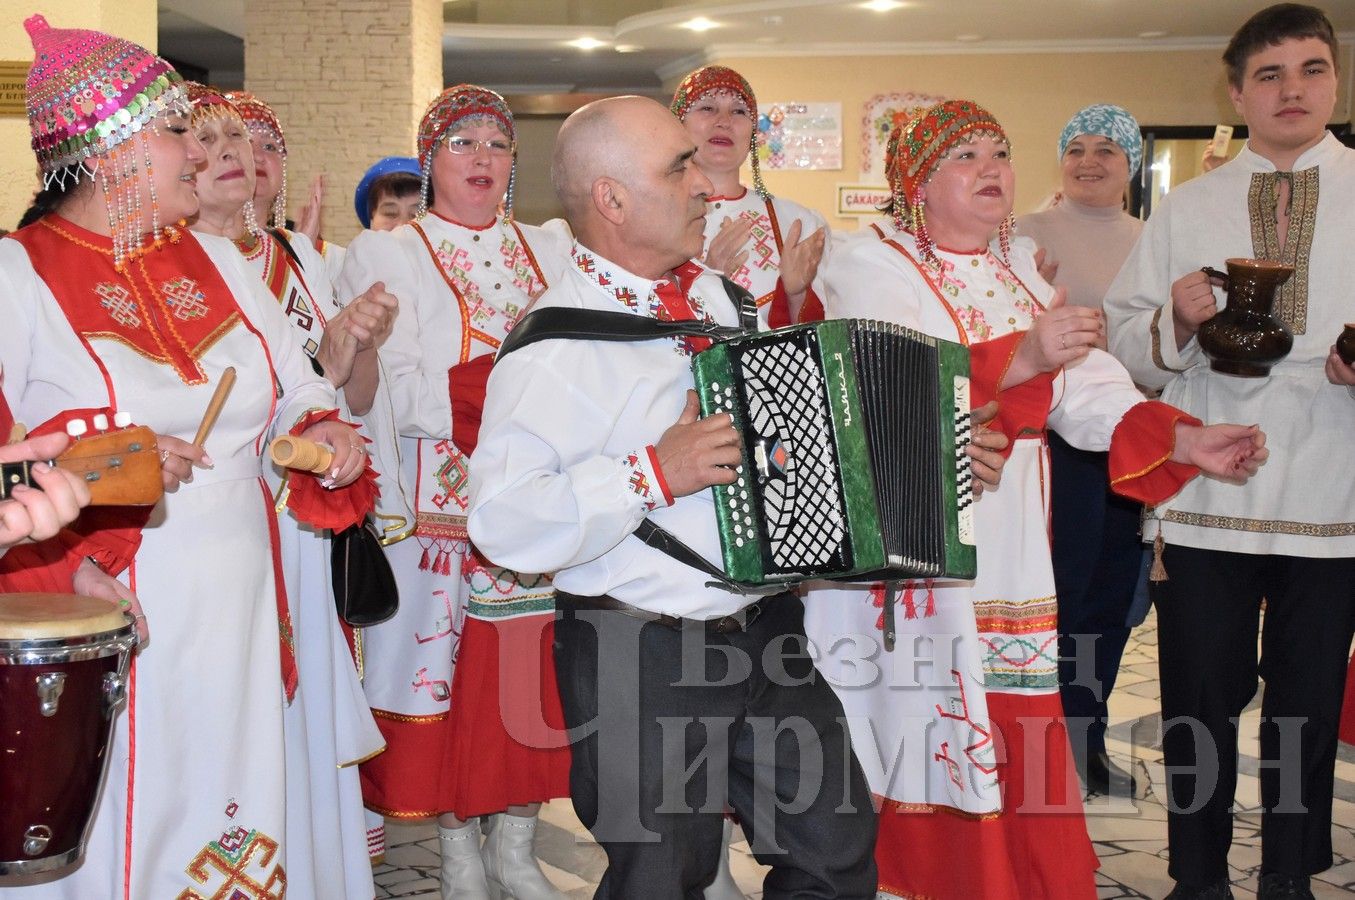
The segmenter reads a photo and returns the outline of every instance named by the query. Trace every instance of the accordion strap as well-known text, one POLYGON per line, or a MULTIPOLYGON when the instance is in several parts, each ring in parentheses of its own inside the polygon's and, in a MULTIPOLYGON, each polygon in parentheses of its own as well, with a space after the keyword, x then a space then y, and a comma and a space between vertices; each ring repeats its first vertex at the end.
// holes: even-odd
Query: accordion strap
POLYGON ((736 327, 698 321, 660 321, 626 312, 554 307, 534 309, 523 316, 502 342, 496 358, 501 359, 511 352, 542 340, 562 339, 634 342, 673 337, 701 337, 722 341, 757 330, 757 311, 755 301, 751 294, 730 280, 721 276, 726 292, 739 311, 740 326, 736 327))
POLYGON ((734 593, 745 594, 771 594, 782 593, 787 589, 785 584, 750 585, 733 581, 722 571, 670 532, 646 517, 635 530, 634 535, 651 547, 690 567, 696 569, 710 578, 707 586, 720 588, 734 593))

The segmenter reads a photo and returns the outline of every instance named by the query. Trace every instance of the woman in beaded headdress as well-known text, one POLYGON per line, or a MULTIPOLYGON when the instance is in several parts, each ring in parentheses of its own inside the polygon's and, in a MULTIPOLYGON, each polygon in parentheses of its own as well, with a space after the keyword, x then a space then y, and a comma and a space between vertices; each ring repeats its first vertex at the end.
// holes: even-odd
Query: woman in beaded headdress
MULTIPOLYGON (((168 494, 137 518, 124 507, 81 519, 79 527, 107 537, 99 563, 130 581, 144 608, 152 636, 133 663, 127 710, 117 723, 109 768, 83 865, 58 880, 21 889, 23 897, 175 897, 215 891, 220 874, 250 860, 250 877, 277 894, 286 880, 283 702, 297 680, 285 591, 275 574, 280 552, 271 497, 263 480, 261 452, 270 436, 290 431, 335 447, 334 466, 323 484, 339 488, 359 478, 365 462, 355 430, 334 420, 334 388, 312 372, 279 311, 228 241, 164 226, 196 214, 195 172, 205 155, 190 129, 183 82, 169 64, 134 43, 94 31, 54 29, 36 15, 25 22, 37 55, 26 82, 29 120, 44 182, 42 219, 0 241, 0 355, 5 365, 4 393, 17 418, 53 428, 76 416, 105 427, 119 410, 155 430, 168 494), (225 368, 234 367, 238 378, 204 447, 189 443, 225 368)), ((318 493, 328 494, 317 477, 299 476, 318 493)))
MULTIPOLYGON (((291 511, 279 517, 279 534, 299 671, 298 692, 285 711, 288 811, 288 888, 300 896, 370 900, 374 890, 367 850, 363 803, 356 763, 379 752, 384 744, 362 696, 361 684, 337 616, 331 582, 331 543, 328 530, 313 528, 291 511)), ((236 107, 214 88, 188 82, 193 128, 207 155, 196 176, 200 209, 191 226, 195 232, 231 238, 252 273, 264 283, 293 328, 293 339, 315 368, 340 390, 346 413, 357 407, 364 412, 370 407, 376 379, 375 345, 389 330, 395 299, 375 288, 340 309, 322 259, 305 235, 259 227, 254 217, 255 167, 250 136, 236 107)), ((280 498, 289 497, 290 477, 274 464, 265 471, 272 491, 280 498)), ((362 512, 371 511, 371 495, 362 512)))
POLYGON ((1094 898, 1096 858, 1086 831, 1058 694, 1056 601, 1049 547, 1046 428, 1083 449, 1109 450, 1109 467, 1117 492, 1151 503, 1170 495, 1201 471, 1237 481, 1249 476, 1264 457, 1263 438, 1256 429, 1229 425, 1205 426, 1174 407, 1144 400, 1121 365, 1100 349, 1104 333, 1101 311, 1064 305, 1064 296, 1039 277, 1030 242, 1009 239, 1014 182, 1006 134, 992 115, 971 101, 953 100, 926 110, 895 131, 889 176, 898 231, 888 238, 847 245, 829 273, 828 315, 886 320, 970 347, 972 405, 999 400, 998 426, 1012 442, 999 488, 985 492, 972 511, 979 566, 975 581, 907 581, 896 594, 880 586, 815 588, 806 604, 806 632, 819 648, 818 665, 838 691, 852 729, 853 745, 874 792, 882 798, 876 856, 884 894, 946 898, 1094 898), (883 605, 897 595, 897 648, 878 652, 883 605), (877 677, 862 679, 865 658, 877 677), (934 664, 917 666, 918 653, 934 664))
POLYGON ((762 181, 756 138, 758 115, 756 99, 748 82, 734 70, 713 64, 688 74, 677 88, 669 108, 684 124, 697 146, 695 162, 716 188, 707 205, 705 262, 754 294, 763 323, 775 327, 823 318, 821 281, 817 279, 829 244, 829 228, 821 215, 794 202, 772 196, 762 181), (749 160, 753 181, 752 190, 740 183, 740 167, 749 160))
POLYGON ((502 97, 482 87, 460 85, 446 89, 428 108, 418 130, 417 150, 426 187, 436 188, 420 219, 389 232, 364 231, 350 244, 339 291, 355 291, 382 280, 403 307, 379 356, 393 403, 390 413, 399 433, 404 469, 382 484, 382 503, 391 523, 414 512, 403 529, 392 528, 388 553, 400 587, 401 606, 394 619, 365 631, 365 688, 389 749, 362 767, 368 807, 397 817, 438 815, 444 897, 484 897, 493 883, 520 900, 558 896, 537 866, 531 850, 539 802, 568 795, 569 753, 549 727, 563 725, 550 650, 553 631, 553 588, 546 576, 508 572, 485 562, 469 544, 466 532, 467 460, 478 438, 479 410, 494 353, 515 322, 569 263, 568 247, 558 236, 512 220, 516 140, 514 119, 502 97), (488 813, 496 823, 480 854, 478 817, 488 813), (499 678, 507 670, 523 673, 513 683, 499 678))
POLYGON ((288 217, 288 181, 287 172, 288 152, 283 128, 275 111, 264 100, 250 92, 241 90, 224 93, 225 99, 234 106, 244 120, 248 129, 255 161, 255 183, 254 208, 264 219, 265 228, 284 229, 305 235, 325 262, 331 281, 336 280, 342 267, 344 248, 320 238, 320 214, 323 198, 324 177, 320 175, 313 180, 308 201, 294 224, 288 217))

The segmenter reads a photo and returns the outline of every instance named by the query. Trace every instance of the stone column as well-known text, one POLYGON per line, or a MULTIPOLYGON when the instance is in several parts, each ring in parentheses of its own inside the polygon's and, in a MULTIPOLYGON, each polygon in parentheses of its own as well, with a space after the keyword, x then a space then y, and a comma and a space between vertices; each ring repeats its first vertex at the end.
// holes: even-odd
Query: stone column
POLYGON ((285 132, 289 155, 287 168, 289 215, 296 217, 306 200, 312 178, 323 172, 326 176, 323 233, 328 240, 344 244, 360 230, 352 206, 354 189, 363 172, 376 160, 387 155, 414 155, 418 121, 426 107, 442 88, 442 0, 246 0, 245 86, 275 108, 285 132))
MULTIPOLYGON (((21 22, 31 14, 39 11, 54 28, 86 28, 102 31, 132 40, 154 51, 157 38, 157 0, 7 0, 0 4, 0 61, 23 64, 25 68, 33 61, 32 44, 21 22)), ((31 149, 29 128, 26 115, 20 114, 0 116, 0 228, 13 229, 39 187, 36 160, 31 149)))

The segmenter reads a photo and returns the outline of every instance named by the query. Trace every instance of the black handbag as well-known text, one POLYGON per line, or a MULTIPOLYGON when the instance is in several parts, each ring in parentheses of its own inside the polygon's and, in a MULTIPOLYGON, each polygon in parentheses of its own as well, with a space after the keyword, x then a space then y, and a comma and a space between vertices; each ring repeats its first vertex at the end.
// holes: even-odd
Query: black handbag
POLYGON ((335 533, 332 540, 331 573, 337 611, 342 620, 353 627, 371 626, 389 620, 398 611, 398 590, 393 572, 385 554, 376 525, 370 515, 360 523, 335 533))

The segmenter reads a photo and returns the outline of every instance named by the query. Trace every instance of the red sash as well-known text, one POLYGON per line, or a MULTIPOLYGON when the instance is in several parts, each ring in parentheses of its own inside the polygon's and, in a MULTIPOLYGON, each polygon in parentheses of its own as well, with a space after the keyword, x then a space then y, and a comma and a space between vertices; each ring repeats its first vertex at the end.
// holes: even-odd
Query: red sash
POLYGON ((125 274, 114 269, 110 239, 80 228, 55 215, 49 215, 34 225, 9 235, 25 246, 34 269, 52 293, 72 327, 87 346, 90 338, 116 339, 149 359, 171 367, 186 384, 203 384, 209 379, 197 360, 237 323, 241 316, 234 297, 203 248, 195 239, 180 239, 173 251, 145 253, 129 261, 125 274))

